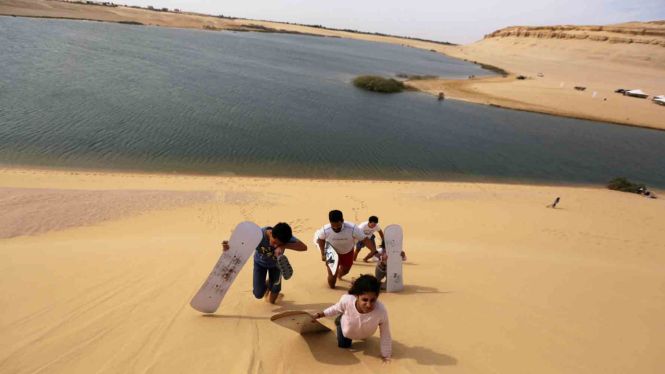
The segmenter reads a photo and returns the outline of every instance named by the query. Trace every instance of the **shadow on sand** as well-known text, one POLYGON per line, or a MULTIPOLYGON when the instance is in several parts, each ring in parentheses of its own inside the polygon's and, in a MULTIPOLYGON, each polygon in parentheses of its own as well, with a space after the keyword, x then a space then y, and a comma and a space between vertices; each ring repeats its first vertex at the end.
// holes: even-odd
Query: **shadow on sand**
POLYGON ((394 294, 398 295, 402 295, 423 294, 444 294, 453 293, 453 291, 440 291, 436 288, 427 286, 409 285, 404 285, 403 290, 394 294))
POLYGON ((200 317, 206 318, 227 319, 236 319, 257 320, 268 320, 271 318, 269 317, 248 316, 238 315, 228 315, 208 314, 204 314, 200 317))
MULTIPOLYGON (((352 266, 368 267, 375 268, 377 263, 378 262, 366 262, 368 263, 362 262, 354 262, 354 265, 352 266)), ((408 262, 402 262, 402 265, 405 266, 419 266, 419 264, 418 263, 408 262)))
POLYGON ((337 339, 336 334, 333 330, 332 332, 327 332, 301 335, 307 344, 314 358, 319 362, 332 365, 351 365, 360 364, 361 362, 352 352, 346 349, 341 349, 337 347, 337 339))
MULTIPOLYGON (((392 343, 393 359, 397 360, 412 359, 416 361, 418 365, 433 366, 448 366, 457 365, 457 359, 451 356, 437 352, 428 347, 418 346, 407 346, 393 339, 392 343)), ((353 341, 352 350, 362 351, 365 356, 381 357, 380 342, 379 338, 374 336, 362 341, 353 341)))
MULTIPOLYGON (((379 337, 372 337, 363 341, 354 341, 351 349, 341 349, 337 347, 336 331, 328 332, 302 335, 308 346, 314 358, 319 362, 334 365, 351 365, 360 364, 361 360, 356 357, 353 353, 361 351, 363 355, 377 358, 381 358, 380 343, 379 337)), ((457 359, 451 356, 437 352, 428 347, 418 346, 407 346, 397 341, 392 340, 393 360, 400 360, 411 359, 416 361, 418 365, 433 366, 448 366, 457 365, 457 359)))
POLYGON ((330 307, 335 304, 335 302, 329 303, 320 303, 304 304, 300 304, 290 300, 280 300, 279 304, 275 304, 272 310, 273 313, 278 313, 291 310, 310 311, 318 312, 330 307))
POLYGON ((369 267, 373 268, 376 267, 376 263, 375 262, 369 263, 359 262, 355 262, 353 266, 356 267, 369 267))

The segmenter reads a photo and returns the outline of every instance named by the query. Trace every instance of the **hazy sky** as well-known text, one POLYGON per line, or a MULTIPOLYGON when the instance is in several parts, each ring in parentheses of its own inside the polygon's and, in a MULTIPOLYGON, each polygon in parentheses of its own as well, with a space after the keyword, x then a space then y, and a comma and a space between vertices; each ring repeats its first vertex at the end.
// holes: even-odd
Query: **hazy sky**
POLYGON ((202 0, 114 0, 118 4, 178 8, 182 10, 216 15, 221 14, 237 17, 307 24, 318 24, 333 28, 343 28, 467 44, 482 39, 484 35, 508 26, 525 25, 531 26, 568 24, 589 25, 598 25, 632 21, 665 20, 665 0, 562 0, 556 1, 510 0, 463 0, 459 1, 433 0, 341 0, 326 2, 298 0, 254 0, 236 1, 202 0))

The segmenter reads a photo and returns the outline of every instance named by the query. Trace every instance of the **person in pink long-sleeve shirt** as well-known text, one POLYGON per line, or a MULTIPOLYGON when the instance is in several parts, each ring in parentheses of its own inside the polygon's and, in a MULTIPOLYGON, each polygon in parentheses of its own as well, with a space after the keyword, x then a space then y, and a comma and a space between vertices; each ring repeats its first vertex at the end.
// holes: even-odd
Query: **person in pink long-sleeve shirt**
POLYGON ((334 321, 337 326, 338 348, 350 348, 353 339, 359 340, 370 338, 376 331, 378 327, 380 331, 381 351, 384 363, 390 363, 392 354, 392 342, 387 309, 378 299, 380 292, 380 281, 372 275, 366 274, 355 279, 348 294, 343 295, 338 303, 313 316, 314 320, 326 316, 341 315, 334 321))

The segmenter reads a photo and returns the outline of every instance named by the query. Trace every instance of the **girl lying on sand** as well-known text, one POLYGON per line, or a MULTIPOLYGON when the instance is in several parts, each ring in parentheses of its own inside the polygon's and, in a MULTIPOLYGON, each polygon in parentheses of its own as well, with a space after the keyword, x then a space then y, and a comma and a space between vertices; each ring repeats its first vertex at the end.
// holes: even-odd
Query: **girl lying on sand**
POLYGON ((335 321, 337 327, 338 347, 343 348, 351 348, 352 339, 360 340, 369 338, 376 332, 377 326, 380 330, 381 351, 384 363, 391 363, 392 343, 387 310, 378 299, 380 292, 380 281, 374 276, 366 274, 354 280, 348 294, 343 295, 339 302, 333 306, 317 313, 312 318, 316 319, 326 316, 333 316, 341 314, 335 321))

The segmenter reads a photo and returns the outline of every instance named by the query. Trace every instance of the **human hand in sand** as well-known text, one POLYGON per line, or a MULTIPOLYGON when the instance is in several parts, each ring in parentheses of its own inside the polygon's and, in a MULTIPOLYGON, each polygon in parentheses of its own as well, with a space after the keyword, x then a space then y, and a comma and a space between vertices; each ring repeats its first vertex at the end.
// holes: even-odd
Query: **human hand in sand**
POLYGON ((386 365, 387 364, 391 364, 391 358, 387 357, 383 357, 382 360, 382 364, 386 365))
POLYGON ((228 241, 223 241, 222 244, 223 248, 223 252, 225 252, 229 250, 230 248, 229 243, 228 245, 228 241))
POLYGON ((312 322, 314 322, 318 319, 323 317, 325 315, 321 312, 318 312, 314 315, 312 315, 312 322))

